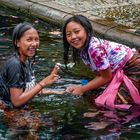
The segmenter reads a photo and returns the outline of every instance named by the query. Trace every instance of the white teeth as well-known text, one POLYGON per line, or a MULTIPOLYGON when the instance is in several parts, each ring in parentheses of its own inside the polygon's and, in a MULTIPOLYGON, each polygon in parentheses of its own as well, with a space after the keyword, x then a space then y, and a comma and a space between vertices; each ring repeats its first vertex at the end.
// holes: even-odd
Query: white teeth
POLYGON ((79 42, 79 40, 76 40, 72 41, 72 44, 78 44, 79 42))
POLYGON ((78 41, 80 40, 76 39, 71 42, 75 43, 80 42, 78 41))
POLYGON ((30 48, 27 50, 31 51, 35 51, 35 49, 34 48, 30 48))
POLYGON ((28 49, 31 51, 35 51, 35 49, 28 49))

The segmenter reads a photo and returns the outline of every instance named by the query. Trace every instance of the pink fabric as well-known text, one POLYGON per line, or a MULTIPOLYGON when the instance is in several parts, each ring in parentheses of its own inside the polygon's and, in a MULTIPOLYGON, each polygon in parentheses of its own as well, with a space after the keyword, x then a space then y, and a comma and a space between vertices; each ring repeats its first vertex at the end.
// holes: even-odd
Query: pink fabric
MULTIPOLYGON (((115 100, 118 93, 119 88, 122 83, 123 82, 124 82, 129 91, 132 98, 136 104, 140 105, 140 98, 138 89, 136 88, 132 82, 124 73, 123 69, 118 69, 111 82, 102 94, 95 99, 95 102, 97 105, 106 107, 110 109, 117 109, 126 110, 130 108, 132 106, 128 104, 121 104, 115 105, 115 100)), ((124 62, 124 63, 128 61, 129 58, 126 57, 125 61, 124 62)), ((127 56, 129 56, 133 52, 129 52, 127 56)))

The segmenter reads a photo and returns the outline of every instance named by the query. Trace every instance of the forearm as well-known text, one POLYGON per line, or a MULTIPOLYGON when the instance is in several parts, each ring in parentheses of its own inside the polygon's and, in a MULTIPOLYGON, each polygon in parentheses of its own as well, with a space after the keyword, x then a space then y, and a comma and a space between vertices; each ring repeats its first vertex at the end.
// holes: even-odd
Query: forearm
POLYGON ((44 88, 39 84, 36 84, 31 90, 27 91, 21 93, 20 96, 16 97, 14 97, 11 99, 13 104, 15 105, 13 106, 19 107, 24 104, 25 104, 30 100, 44 88))
POLYGON ((89 83, 83 86, 82 85, 82 89, 83 93, 88 91, 96 89, 102 86, 103 86, 108 83, 111 79, 105 79, 99 76, 100 77, 97 77, 89 82, 87 82, 89 83))

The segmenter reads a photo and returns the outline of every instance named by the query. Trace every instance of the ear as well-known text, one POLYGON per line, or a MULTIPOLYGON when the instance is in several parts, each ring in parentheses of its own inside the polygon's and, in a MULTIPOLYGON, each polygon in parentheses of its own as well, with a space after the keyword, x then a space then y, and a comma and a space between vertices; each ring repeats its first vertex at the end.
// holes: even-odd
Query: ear
POLYGON ((19 48, 20 47, 18 39, 17 41, 15 41, 16 46, 19 48))

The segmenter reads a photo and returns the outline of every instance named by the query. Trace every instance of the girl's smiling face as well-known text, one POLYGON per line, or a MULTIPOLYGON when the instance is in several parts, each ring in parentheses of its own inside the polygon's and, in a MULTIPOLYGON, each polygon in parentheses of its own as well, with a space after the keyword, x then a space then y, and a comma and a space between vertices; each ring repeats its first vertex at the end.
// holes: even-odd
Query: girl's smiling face
POLYGON ((20 39, 20 40, 17 41, 17 45, 20 55, 21 60, 25 62, 27 58, 32 57, 35 55, 36 51, 36 50, 39 46, 39 36, 37 31, 33 28, 30 29, 25 32, 24 33, 20 39))
POLYGON ((83 48, 85 45, 87 37, 87 34, 84 28, 81 24, 80 24, 76 22, 72 21, 68 23, 66 27, 66 36, 68 43, 72 46, 77 49, 83 48))

